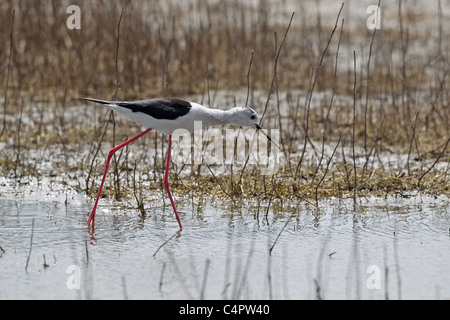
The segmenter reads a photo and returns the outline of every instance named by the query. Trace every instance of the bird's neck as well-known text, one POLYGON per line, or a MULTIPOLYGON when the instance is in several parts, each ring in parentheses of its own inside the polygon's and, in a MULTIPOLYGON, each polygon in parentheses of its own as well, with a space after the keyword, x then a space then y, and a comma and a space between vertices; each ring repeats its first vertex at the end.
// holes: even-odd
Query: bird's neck
POLYGON ((202 126, 206 127, 214 125, 217 125, 229 123, 231 118, 232 114, 231 110, 230 110, 209 109, 208 116, 209 114, 209 116, 205 118, 205 122, 202 126))

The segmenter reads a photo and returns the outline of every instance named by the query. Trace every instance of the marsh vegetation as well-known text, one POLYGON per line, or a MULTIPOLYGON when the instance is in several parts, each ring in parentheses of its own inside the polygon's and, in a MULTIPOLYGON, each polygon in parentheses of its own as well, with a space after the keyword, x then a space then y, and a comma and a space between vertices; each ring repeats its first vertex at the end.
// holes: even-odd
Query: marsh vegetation
MULTIPOLYGON (((321 3, 302 4, 295 14, 288 10, 294 5, 269 1, 250 3, 236 1, 140 2, 98 1, 80 3, 82 15, 81 30, 69 30, 66 26, 68 3, 57 1, 5 1, 1 6, 1 39, 0 62, 3 103, 0 158, 2 175, 22 183, 30 179, 60 179, 64 186, 93 195, 96 191, 105 151, 139 130, 134 123, 101 109, 73 101, 74 96, 91 96, 127 100, 159 96, 174 96, 188 99, 216 108, 226 108, 247 103, 262 115, 262 127, 279 129, 281 144, 279 170, 272 176, 262 176, 256 167, 230 164, 214 175, 214 165, 177 166, 171 183, 176 194, 200 196, 213 193, 218 197, 281 201, 304 198, 316 201, 322 197, 343 196, 406 194, 411 191, 448 194, 449 152, 448 143, 450 135, 448 104, 449 36, 441 0, 432 9, 421 11, 421 3, 411 4, 404 1, 381 3, 383 28, 370 30, 366 25, 368 15, 360 4, 337 5, 324 11, 321 3)), ((142 200, 161 189, 165 136, 153 134, 125 150, 114 159, 113 175, 105 194, 116 199, 128 198, 137 207, 142 207, 142 200)))

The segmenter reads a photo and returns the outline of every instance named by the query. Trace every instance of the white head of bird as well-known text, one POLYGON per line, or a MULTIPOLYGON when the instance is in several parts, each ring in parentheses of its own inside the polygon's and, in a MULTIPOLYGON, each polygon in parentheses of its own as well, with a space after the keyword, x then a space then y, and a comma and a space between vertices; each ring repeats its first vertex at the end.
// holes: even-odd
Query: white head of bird
POLYGON ((248 107, 236 107, 227 111, 228 121, 228 122, 238 126, 249 126, 254 127, 258 126, 258 114, 252 109, 248 107))

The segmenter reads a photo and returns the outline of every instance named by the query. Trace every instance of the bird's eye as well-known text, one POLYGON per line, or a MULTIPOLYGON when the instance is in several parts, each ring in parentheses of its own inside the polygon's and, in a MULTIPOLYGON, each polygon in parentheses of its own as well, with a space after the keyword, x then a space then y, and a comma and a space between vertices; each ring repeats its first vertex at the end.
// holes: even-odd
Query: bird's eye
POLYGON ((255 114, 254 116, 253 114, 251 117, 252 120, 255 120, 256 118, 255 114))

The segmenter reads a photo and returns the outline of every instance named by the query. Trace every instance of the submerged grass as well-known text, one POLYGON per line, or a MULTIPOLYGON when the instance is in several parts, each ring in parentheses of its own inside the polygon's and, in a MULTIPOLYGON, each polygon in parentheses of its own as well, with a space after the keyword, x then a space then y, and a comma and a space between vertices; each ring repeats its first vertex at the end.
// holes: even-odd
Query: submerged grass
MULTIPOLYGON (((382 12, 390 12, 390 22, 379 29, 367 30, 365 10, 337 6, 332 15, 325 13, 312 1, 313 6, 302 4, 290 23, 293 13, 273 2, 262 0, 255 4, 236 1, 132 1, 76 1, 81 8, 82 22, 80 31, 66 28, 68 2, 53 0, 40 1, 10 0, 0 4, 0 83, 4 89, 0 146, 0 172, 9 179, 22 181, 30 178, 59 180, 64 185, 95 197, 107 150, 139 131, 135 124, 119 116, 111 118, 108 111, 74 102, 73 97, 82 96, 128 100, 146 97, 173 96, 190 99, 212 107, 230 107, 247 102, 263 116, 262 127, 280 129, 280 167, 274 175, 262 175, 258 166, 194 164, 174 165, 170 184, 175 194, 236 199, 282 201, 303 199, 316 203, 323 197, 359 197, 371 194, 382 196, 397 194, 405 196, 416 191, 449 195, 450 149, 448 145, 450 134, 448 73, 450 33, 446 32, 444 12, 436 7, 437 23, 432 13, 419 10, 427 5, 425 0, 406 5, 381 4, 382 12), (414 27, 416 21, 426 21, 425 27, 414 27), (355 27, 362 18, 364 27, 355 27)), ((123 150, 112 164, 110 181, 105 184, 105 196, 125 200, 145 213, 145 200, 149 194, 163 194, 162 177, 167 137, 153 133, 123 150)))

